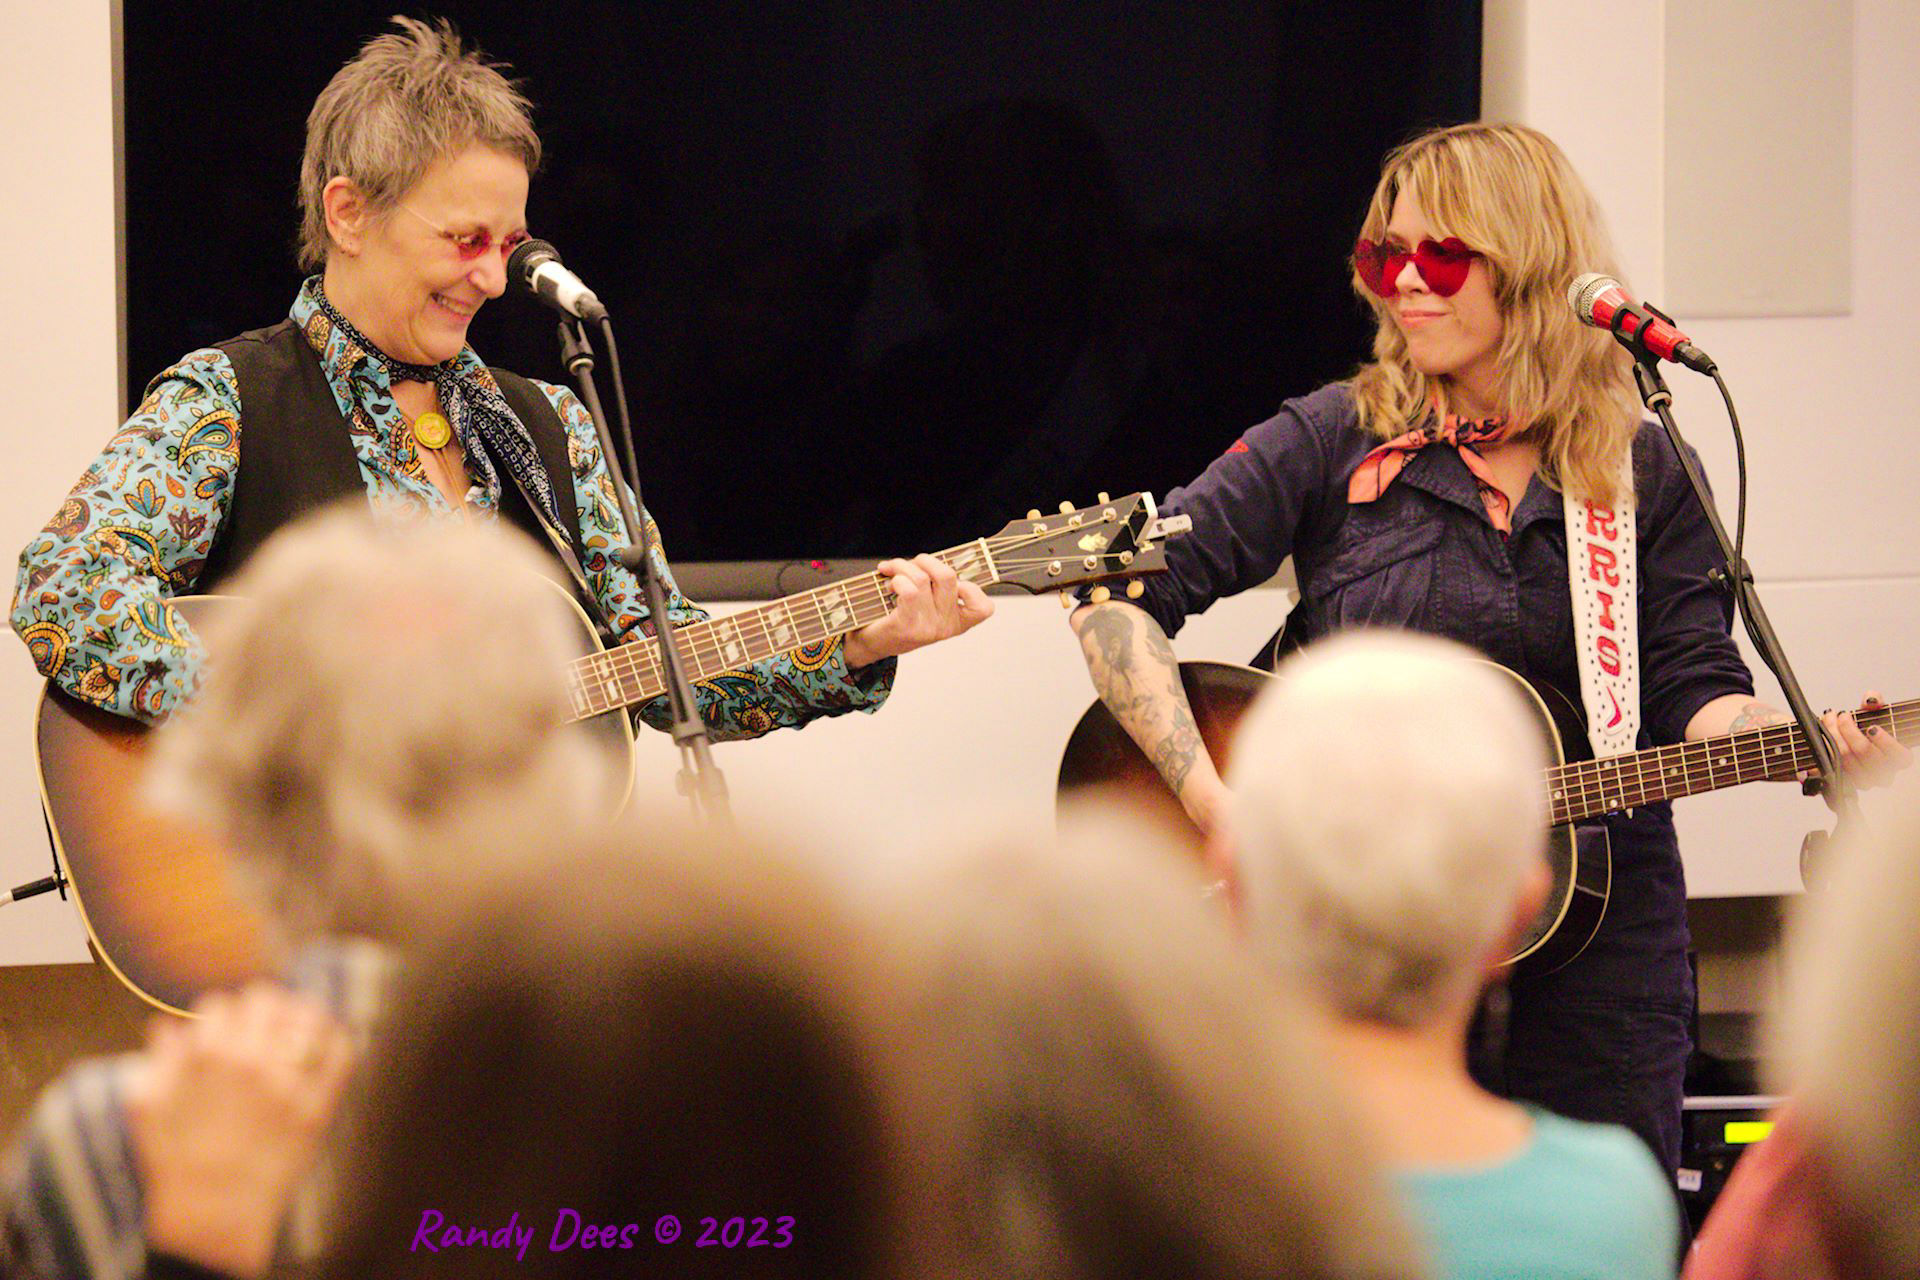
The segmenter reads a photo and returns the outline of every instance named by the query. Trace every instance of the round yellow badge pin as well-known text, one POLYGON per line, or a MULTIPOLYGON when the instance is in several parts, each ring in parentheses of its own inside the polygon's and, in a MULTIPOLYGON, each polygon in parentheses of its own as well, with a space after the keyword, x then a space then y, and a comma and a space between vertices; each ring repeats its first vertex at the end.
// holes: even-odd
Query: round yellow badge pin
POLYGON ((452 436, 451 424, 445 416, 436 412, 427 412, 412 421, 412 432, 418 443, 427 448, 436 450, 446 446, 452 436))

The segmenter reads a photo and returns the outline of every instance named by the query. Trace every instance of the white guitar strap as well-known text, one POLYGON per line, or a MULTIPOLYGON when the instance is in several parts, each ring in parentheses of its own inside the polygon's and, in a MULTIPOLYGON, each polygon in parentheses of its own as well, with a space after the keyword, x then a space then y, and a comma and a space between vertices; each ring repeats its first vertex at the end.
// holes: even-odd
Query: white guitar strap
POLYGON ((1570 586, 1581 687, 1590 743, 1596 759, 1633 751, 1640 728, 1636 527, 1630 458, 1619 490, 1624 496, 1618 507, 1610 507, 1570 496, 1564 498, 1570 586))

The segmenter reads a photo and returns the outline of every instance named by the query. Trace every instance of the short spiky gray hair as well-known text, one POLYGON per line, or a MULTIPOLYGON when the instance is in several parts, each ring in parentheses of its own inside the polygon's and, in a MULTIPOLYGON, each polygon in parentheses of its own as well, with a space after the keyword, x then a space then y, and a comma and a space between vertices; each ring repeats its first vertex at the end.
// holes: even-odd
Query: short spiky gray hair
POLYGON ((297 256, 302 269, 317 270, 324 264, 331 247, 322 195, 326 184, 337 175, 352 179, 376 213, 391 210, 433 161, 480 143, 520 158, 530 172, 538 169, 542 150, 531 120, 531 104, 497 64, 465 46, 451 24, 396 16, 391 20, 401 30, 375 37, 330 79, 309 113, 299 192, 302 217, 297 256))

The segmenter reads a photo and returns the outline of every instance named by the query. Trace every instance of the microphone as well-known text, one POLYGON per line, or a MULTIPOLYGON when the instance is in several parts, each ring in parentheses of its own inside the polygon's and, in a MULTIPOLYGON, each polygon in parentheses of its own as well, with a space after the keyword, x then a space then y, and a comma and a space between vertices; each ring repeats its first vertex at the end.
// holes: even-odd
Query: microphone
POLYGON ((1568 288, 1567 298, 1579 321, 1590 326, 1608 330, 1632 349, 1648 351, 1658 358, 1677 362, 1707 375, 1716 371, 1715 363, 1679 330, 1650 307, 1636 306, 1618 280, 1598 273, 1585 273, 1574 280, 1568 288))
POLYGON ((557 310, 581 320, 595 321, 607 318, 606 308, 578 276, 562 264, 557 252, 551 244, 539 239, 527 239, 516 248, 508 258, 507 275, 511 282, 527 290, 557 310))

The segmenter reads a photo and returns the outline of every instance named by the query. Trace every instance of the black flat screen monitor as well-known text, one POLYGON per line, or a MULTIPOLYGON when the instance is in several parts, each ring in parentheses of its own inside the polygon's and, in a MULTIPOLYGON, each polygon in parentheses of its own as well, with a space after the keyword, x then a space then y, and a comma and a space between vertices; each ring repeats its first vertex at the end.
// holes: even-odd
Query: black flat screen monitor
MULTIPOLYGON (((1348 284, 1347 253, 1385 151, 1425 126, 1475 118, 1479 102, 1480 3, 1312 3, 1305 0, 756 0, 650 0, 646 3, 448 4, 432 9, 524 79, 549 158, 529 198, 530 223, 605 300, 614 316, 638 430, 644 495, 676 560, 864 559, 941 548, 993 531, 1030 508, 1182 483, 1285 399, 1350 373, 1368 350, 1369 318, 1348 284)), ((393 12, 393 0, 315 5, 125 2, 123 13, 128 384, 132 394, 184 352, 283 317, 300 280, 291 251, 304 116, 327 79, 393 12)), ((488 362, 563 382, 551 315, 512 295, 477 316, 471 342, 488 362)))

